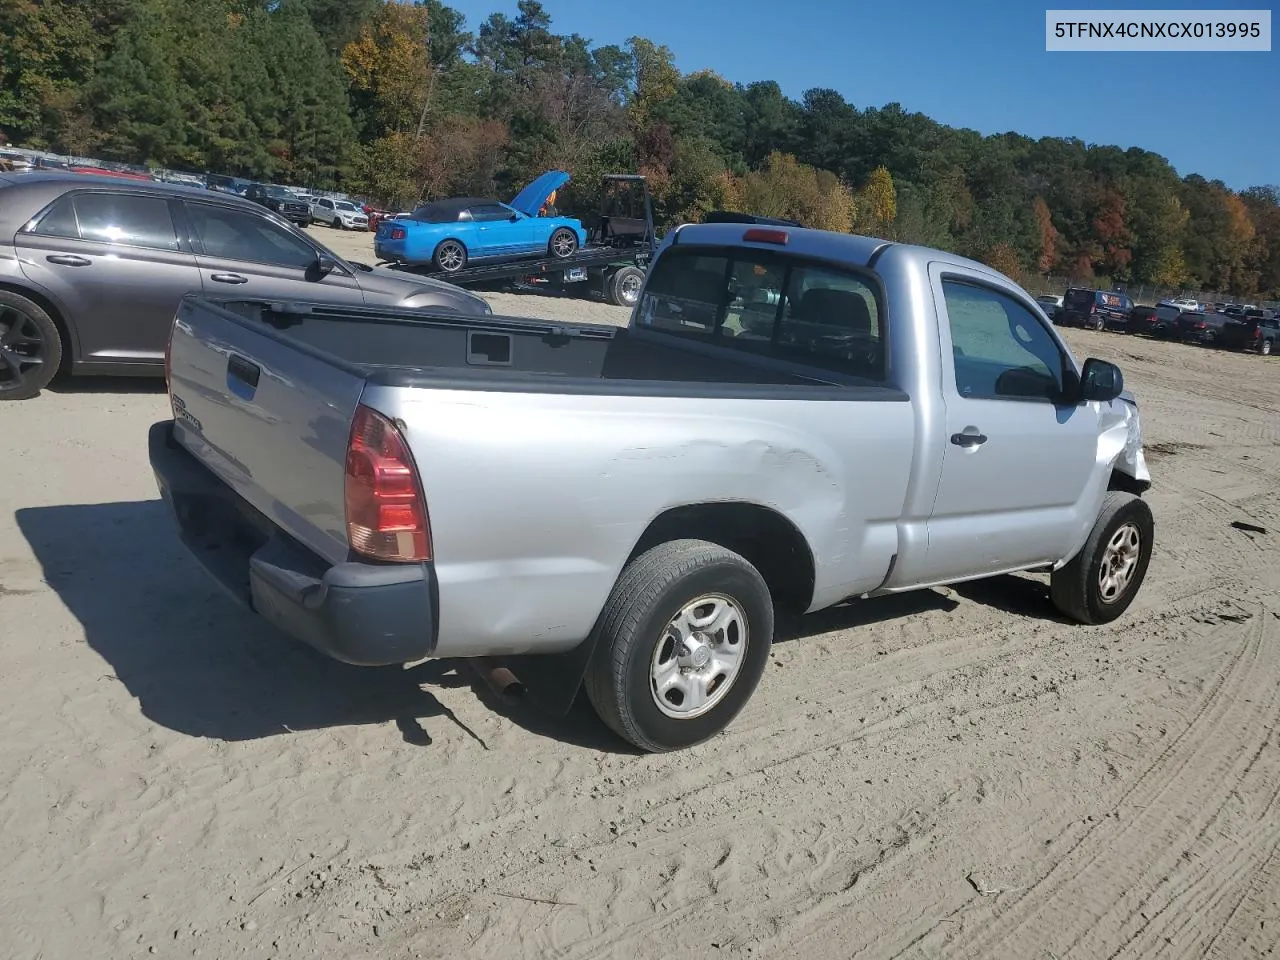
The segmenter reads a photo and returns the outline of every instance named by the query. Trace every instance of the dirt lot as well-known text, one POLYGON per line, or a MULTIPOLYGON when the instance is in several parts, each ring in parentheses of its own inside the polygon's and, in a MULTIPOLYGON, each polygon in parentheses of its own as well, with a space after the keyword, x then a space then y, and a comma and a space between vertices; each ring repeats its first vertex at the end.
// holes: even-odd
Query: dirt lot
MULTIPOLYGON (((1272 952, 1280 935, 1280 492, 1280 361, 1073 330, 1075 351, 1119 361, 1143 404, 1159 539, 1147 583, 1131 613, 1109 628, 1079 628, 1054 618, 1043 577, 1018 577, 852 606, 809 618, 776 648, 762 688, 727 734, 680 755, 629 754, 583 707, 559 723, 478 692, 447 662, 406 670, 362 670, 331 663, 275 635, 220 595, 177 544, 145 463, 145 429, 167 412, 159 386, 89 381, 0 408, 5 455, 0 504, 0 954, 9 957, 633 958, 637 957, 976 958, 1255 957, 1272 952)), ((512 295, 495 298, 498 309, 618 318, 617 309, 512 295)))

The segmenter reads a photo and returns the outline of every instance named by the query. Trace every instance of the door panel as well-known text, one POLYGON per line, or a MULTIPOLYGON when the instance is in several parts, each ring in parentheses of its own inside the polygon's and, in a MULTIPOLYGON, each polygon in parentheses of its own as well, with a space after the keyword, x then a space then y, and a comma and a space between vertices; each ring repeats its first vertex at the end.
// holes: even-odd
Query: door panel
POLYGON ((1099 418, 1094 404, 1064 405, 1054 400, 1075 372, 1074 364, 1037 314, 1013 292, 933 275, 943 357, 944 456, 938 491, 929 523, 929 547, 920 582, 934 582, 1037 565, 1062 559, 1078 540, 1081 526, 1095 511, 1101 469, 1097 462, 1099 418))
POLYGON ((127 363, 161 363, 175 312, 182 295, 201 290, 201 280, 194 256, 177 239, 167 199, 134 194, 90 191, 66 194, 30 231, 17 234, 15 241, 22 270, 29 279, 49 291, 63 307, 78 344, 80 359, 127 363))
POLYGON ((257 297, 291 300, 320 300, 363 304, 363 294, 357 282, 340 269, 321 278, 316 270, 318 250, 301 237, 257 213, 196 201, 184 201, 193 232, 200 245, 196 257, 204 291, 212 295, 257 297))

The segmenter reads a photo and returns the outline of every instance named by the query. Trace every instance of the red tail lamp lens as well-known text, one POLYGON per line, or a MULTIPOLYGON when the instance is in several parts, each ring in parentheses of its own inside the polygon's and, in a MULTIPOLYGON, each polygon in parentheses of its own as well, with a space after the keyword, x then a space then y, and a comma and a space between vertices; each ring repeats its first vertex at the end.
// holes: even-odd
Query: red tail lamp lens
POLYGON ((402 436, 390 420, 368 407, 358 406, 352 426, 346 459, 345 482, 345 499, 348 539, 354 551, 368 557, 386 561, 419 562, 431 559, 431 538, 425 498, 412 456, 402 436))

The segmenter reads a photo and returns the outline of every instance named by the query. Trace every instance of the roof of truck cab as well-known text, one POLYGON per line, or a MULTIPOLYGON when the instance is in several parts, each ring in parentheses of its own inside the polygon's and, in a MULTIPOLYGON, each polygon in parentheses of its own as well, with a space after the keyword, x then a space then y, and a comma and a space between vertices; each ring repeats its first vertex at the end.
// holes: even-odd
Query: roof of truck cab
POLYGON ((917 259, 922 262, 938 262, 999 276, 999 272, 982 263, 934 248, 894 242, 880 238, 800 227, 762 227, 758 225, 738 223, 684 224, 668 235, 668 242, 677 246, 688 244, 723 246, 745 246, 758 249, 780 251, 848 263, 855 266, 867 267, 881 254, 891 249, 894 255, 917 259), (778 230, 787 234, 785 247, 774 243, 744 241, 746 231, 759 229, 778 230))

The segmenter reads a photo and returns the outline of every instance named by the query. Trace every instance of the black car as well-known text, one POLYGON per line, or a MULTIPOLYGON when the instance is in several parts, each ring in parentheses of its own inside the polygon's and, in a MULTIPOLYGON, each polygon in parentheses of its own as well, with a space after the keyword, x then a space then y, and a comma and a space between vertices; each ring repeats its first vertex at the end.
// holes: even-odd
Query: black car
POLYGON ((1266 316, 1263 310, 1249 310, 1241 317, 1227 320, 1222 329, 1221 345, 1229 349, 1238 350, 1254 350, 1265 356, 1274 355, 1280 348, 1280 318, 1266 316))
POLYGON ((310 205, 283 187, 268 184, 254 183, 249 185, 244 194, 246 199, 260 204, 278 213, 286 219, 302 227, 308 226, 311 221, 311 210, 310 205))
POLYGON ((22 399, 36 395, 60 369, 72 373, 163 375, 166 345, 180 299, 190 293, 247 299, 359 305, 378 304, 489 316, 491 311, 484 298, 442 281, 345 261, 265 207, 222 193, 149 181, 59 173, 0 173, 0 400, 22 399))
POLYGON ((1151 334, 1157 321, 1157 307, 1139 305, 1134 307, 1129 316, 1125 329, 1132 334, 1151 334))
POLYGON ((1128 317, 1134 306, 1133 301, 1126 295, 1120 292, 1104 291, 1082 287, 1072 287, 1065 292, 1062 306, 1053 318, 1055 324, 1066 326, 1076 326, 1104 331, 1108 326, 1127 324, 1128 317))
POLYGON ((1229 320, 1225 315, 1213 312, 1182 311, 1176 321, 1176 337, 1184 342, 1198 343, 1207 346, 1217 345, 1221 337, 1224 326, 1229 320))

